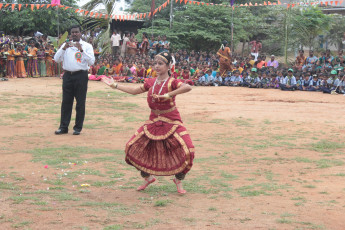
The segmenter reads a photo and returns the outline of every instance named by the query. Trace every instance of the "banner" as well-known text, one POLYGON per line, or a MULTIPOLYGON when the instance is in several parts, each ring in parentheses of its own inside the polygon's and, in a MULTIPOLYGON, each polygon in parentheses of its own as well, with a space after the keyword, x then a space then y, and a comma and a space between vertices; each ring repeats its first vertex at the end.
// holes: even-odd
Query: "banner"
MULTIPOLYGON (((94 12, 68 6, 61 5, 59 0, 52 0, 50 4, 24 4, 26 5, 15 3, 12 4, 8 3, 4 5, 4 3, 0 3, 0 9, 4 9, 9 8, 13 11, 17 8, 19 12, 23 7, 27 8, 31 8, 31 11, 43 9, 47 9, 50 7, 57 7, 62 8, 65 10, 71 9, 73 12, 83 16, 106 19, 111 18, 121 21, 130 20, 134 20, 138 19, 142 20, 146 18, 146 15, 151 20, 154 15, 159 12, 167 6, 170 0, 166 1, 156 8, 155 7, 155 0, 152 0, 151 4, 151 8, 150 12, 138 13, 134 15, 113 15, 109 16, 105 14, 98 12, 94 12), (11 5, 11 7, 7 6, 11 5)), ((269 1, 264 1, 263 4, 259 3, 252 4, 251 2, 243 4, 235 4, 235 0, 229 0, 229 5, 225 4, 219 4, 207 3, 198 1, 184 0, 175 0, 176 3, 184 4, 188 4, 202 6, 208 6, 213 7, 217 6, 226 7, 230 7, 234 9, 234 7, 252 7, 269 6, 286 5, 287 9, 292 8, 297 6, 310 5, 316 5, 318 4, 327 6, 332 5, 336 6, 342 4, 343 0, 339 1, 335 1, 311 2, 297 2, 286 4, 288 3, 282 3, 278 0, 277 3, 272 3, 269 1)))

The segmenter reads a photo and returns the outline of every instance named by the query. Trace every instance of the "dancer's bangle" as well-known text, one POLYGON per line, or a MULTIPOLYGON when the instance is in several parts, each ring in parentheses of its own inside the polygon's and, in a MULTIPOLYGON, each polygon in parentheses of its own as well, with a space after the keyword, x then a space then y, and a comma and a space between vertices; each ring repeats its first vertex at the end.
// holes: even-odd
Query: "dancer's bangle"
POLYGON ((170 93, 167 93, 162 96, 167 99, 173 98, 168 94, 170 93))
POLYGON ((114 83, 110 85, 111 88, 116 89, 118 85, 118 84, 114 82, 114 83))

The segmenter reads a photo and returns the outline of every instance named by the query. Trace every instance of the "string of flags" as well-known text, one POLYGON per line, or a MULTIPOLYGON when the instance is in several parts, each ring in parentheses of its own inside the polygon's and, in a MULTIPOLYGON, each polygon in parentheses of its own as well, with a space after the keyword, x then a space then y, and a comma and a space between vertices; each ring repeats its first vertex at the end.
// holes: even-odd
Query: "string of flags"
MULTIPOLYGON (((130 14, 126 15, 112 15, 104 14, 99 12, 89 11, 82 9, 72 7, 59 4, 42 4, 30 4, 8 3, 0 3, 0 10, 2 9, 11 8, 13 12, 16 8, 19 12, 23 7, 27 8, 31 8, 32 11, 37 10, 46 9, 55 7, 64 10, 71 10, 80 15, 89 17, 94 18, 102 18, 106 19, 111 18, 120 21, 131 20, 135 20, 147 18, 151 18, 151 14, 154 15, 156 14, 166 7, 171 2, 168 0, 156 8, 153 12, 139 13, 130 14)), ((292 8, 296 6, 311 5, 315 5, 320 4, 320 6, 324 5, 326 6, 331 5, 336 6, 341 4, 344 0, 336 1, 325 1, 307 2, 285 3, 281 3, 280 0, 277 2, 264 1, 263 3, 256 3, 252 4, 251 2, 243 4, 232 4, 235 2, 231 0, 231 4, 217 4, 186 0, 175 0, 175 3, 195 5, 202 6, 214 6, 231 7, 234 9, 238 7, 248 7, 265 6, 269 6, 286 5, 287 9, 292 8)))

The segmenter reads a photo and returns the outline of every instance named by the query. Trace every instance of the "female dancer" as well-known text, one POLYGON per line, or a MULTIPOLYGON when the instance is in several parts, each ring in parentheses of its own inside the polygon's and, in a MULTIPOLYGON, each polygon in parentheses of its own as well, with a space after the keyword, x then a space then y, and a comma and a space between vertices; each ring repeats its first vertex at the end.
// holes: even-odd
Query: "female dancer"
POLYGON ((183 83, 171 77, 169 71, 172 64, 172 57, 167 51, 156 55, 154 62, 154 68, 157 73, 157 78, 148 79, 143 85, 135 88, 129 86, 119 85, 111 78, 102 78, 103 82, 111 87, 133 95, 148 92, 147 101, 151 111, 150 118, 143 126, 139 128, 135 134, 129 141, 126 146, 126 162, 141 171, 141 175, 145 180, 143 184, 136 189, 143 190, 157 179, 152 175, 163 176, 176 175, 173 180, 177 187, 177 191, 182 194, 187 192, 183 188, 181 182, 184 178, 187 172, 191 169, 194 157, 194 147, 188 133, 181 120, 181 118, 175 104, 175 99, 176 95, 188 92, 192 89, 189 85, 183 83))

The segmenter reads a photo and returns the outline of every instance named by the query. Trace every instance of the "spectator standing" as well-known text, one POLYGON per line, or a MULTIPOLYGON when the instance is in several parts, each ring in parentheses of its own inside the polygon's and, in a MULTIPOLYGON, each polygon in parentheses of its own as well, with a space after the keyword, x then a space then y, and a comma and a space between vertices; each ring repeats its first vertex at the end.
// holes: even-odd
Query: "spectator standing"
POLYGON ((113 33, 112 37, 111 35, 112 49, 112 54, 113 58, 116 58, 119 52, 120 41, 122 40, 120 34, 115 30, 113 33))

